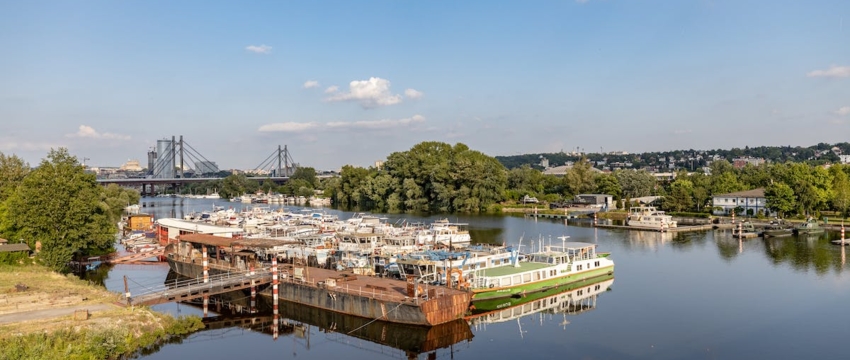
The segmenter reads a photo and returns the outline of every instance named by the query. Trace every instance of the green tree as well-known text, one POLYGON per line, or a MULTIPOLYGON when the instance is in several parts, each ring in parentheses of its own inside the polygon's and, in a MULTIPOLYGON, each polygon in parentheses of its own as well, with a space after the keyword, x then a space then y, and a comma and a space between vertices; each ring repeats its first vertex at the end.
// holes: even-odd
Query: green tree
POLYGON ((844 170, 847 166, 837 165, 833 165, 829 170, 832 176, 832 192, 833 196, 832 201, 833 206, 845 217, 847 214, 847 210, 850 205, 850 178, 844 170))
POLYGON ((575 162, 573 166, 567 171, 564 177, 567 194, 564 195, 575 195, 592 192, 595 188, 594 177, 595 177, 595 173, 589 161, 583 158, 579 161, 575 162))
POLYGON ((622 190, 618 181, 616 177, 612 174, 601 174, 596 176, 594 180, 595 181, 596 193, 601 194, 605 194, 612 195, 615 199, 619 199, 622 194, 622 190))
POLYGON ((778 213, 780 217, 784 217, 788 213, 794 210, 796 201, 794 194, 794 190, 789 186, 784 183, 776 182, 768 185, 765 189, 766 208, 778 213))
POLYGON ((636 170, 618 170, 614 172, 614 174, 618 181, 623 192, 623 196, 630 198, 642 197, 651 195, 656 183, 655 177, 651 174, 644 170, 634 171, 636 170))
POLYGON ((236 175, 232 174, 221 180, 221 187, 218 191, 222 198, 231 198, 243 195, 249 193, 254 193, 259 189, 260 185, 256 179, 249 178, 243 174, 236 175))
POLYGON ((302 179, 308 182, 313 188, 317 187, 319 183, 316 171, 313 167, 297 167, 290 179, 302 179))
POLYGON ((525 195, 537 196, 543 194, 545 187, 545 176, 541 171, 534 169, 527 165, 523 165, 522 167, 514 168, 508 171, 507 178, 507 188, 513 190, 514 197, 510 200, 516 200, 525 195))
POLYGON ((14 155, 7 156, 0 152, 0 237, 4 237, 14 239, 14 224, 11 223, 12 217, 6 216, 7 210, 7 201, 15 192, 30 170, 29 165, 25 163, 22 159, 14 155))
POLYGON ((120 220, 126 206, 138 204, 141 196, 137 190, 131 189, 123 188, 115 184, 110 184, 103 188, 100 194, 100 199, 106 206, 108 210, 110 221, 116 223, 120 220))
POLYGON ((33 248, 37 243, 41 243, 41 250, 38 254, 39 261, 50 268, 57 270, 64 269, 75 253, 87 254, 102 253, 111 249, 118 226, 110 220, 109 208, 101 199, 101 188, 97 183, 94 175, 86 173, 75 157, 71 156, 65 148, 51 151, 39 166, 26 176, 10 198, 7 216, 11 216, 15 234, 22 238, 33 248))
POLYGON ((684 179, 676 179, 671 185, 670 195, 665 197, 665 205, 669 208, 675 211, 681 211, 689 209, 693 206, 692 194, 693 190, 693 185, 691 181, 684 179))

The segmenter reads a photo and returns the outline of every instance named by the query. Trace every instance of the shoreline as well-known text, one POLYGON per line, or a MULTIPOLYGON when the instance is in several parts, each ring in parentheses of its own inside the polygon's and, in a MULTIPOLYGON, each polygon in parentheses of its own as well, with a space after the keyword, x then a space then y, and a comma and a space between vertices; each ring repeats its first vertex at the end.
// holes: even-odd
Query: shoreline
POLYGON ((145 349, 167 341, 175 336, 185 336, 205 327, 197 316, 178 318, 154 311, 147 307, 124 307, 119 303, 120 295, 70 275, 61 275, 38 265, 9 266, 0 266, 0 358, 50 359, 60 352, 68 356, 84 358, 119 358, 133 355, 145 349), (18 290, 17 285, 27 286, 25 290, 18 290))

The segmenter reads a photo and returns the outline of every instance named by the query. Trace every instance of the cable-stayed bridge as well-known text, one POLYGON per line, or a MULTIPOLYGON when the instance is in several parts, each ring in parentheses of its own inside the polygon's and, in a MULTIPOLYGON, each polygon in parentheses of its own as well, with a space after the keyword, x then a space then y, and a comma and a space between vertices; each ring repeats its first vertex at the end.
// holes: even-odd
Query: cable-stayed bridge
MULTIPOLYGON (((147 172, 144 178, 107 179, 97 179, 98 183, 105 185, 110 184, 132 187, 141 187, 141 195, 152 195, 156 193, 156 188, 169 187, 176 190, 185 184, 212 181, 222 179, 217 175, 220 171, 215 162, 211 161, 181 137, 173 136, 169 139, 158 140, 156 146, 147 153, 148 157, 147 172)), ((267 174, 256 179, 270 180, 277 184, 284 184, 299 166, 292 157, 286 145, 278 147, 253 170, 260 174, 267 174)))

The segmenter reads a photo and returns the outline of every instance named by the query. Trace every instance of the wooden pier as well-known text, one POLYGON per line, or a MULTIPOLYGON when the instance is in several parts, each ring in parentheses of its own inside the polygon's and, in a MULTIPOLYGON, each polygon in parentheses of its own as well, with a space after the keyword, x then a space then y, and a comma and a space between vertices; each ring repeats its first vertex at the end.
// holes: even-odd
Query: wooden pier
POLYGON ((270 269, 262 269, 252 274, 250 272, 226 273, 210 276, 207 282, 200 278, 171 283, 155 288, 146 288, 146 292, 134 295, 127 289, 125 295, 128 305, 152 305, 176 301, 185 301, 206 296, 214 295, 271 283, 272 279, 272 273, 270 269))
POLYGON ((163 256, 165 252, 165 247, 158 249, 150 251, 129 254, 124 256, 107 259, 103 262, 115 264, 120 263, 128 263, 155 257, 163 256))
MULTIPOLYGON (((714 225, 710 224, 703 225, 699 225, 679 226, 670 228, 666 227, 663 230, 663 232, 682 232, 705 231, 715 229, 714 225)), ((662 231, 661 228, 656 229, 635 227, 623 225, 597 224, 592 226, 599 228, 614 229, 632 230, 645 231, 657 232, 662 231)))

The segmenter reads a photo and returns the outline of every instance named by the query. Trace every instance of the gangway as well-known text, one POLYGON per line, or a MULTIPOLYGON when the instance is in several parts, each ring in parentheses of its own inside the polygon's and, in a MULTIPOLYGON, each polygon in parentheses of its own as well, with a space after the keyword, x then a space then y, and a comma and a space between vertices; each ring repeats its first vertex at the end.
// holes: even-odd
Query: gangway
POLYGON ((165 248, 160 248, 154 250, 131 254, 119 257, 104 260, 104 262, 113 264, 131 262, 145 259, 155 257, 163 256, 165 252, 165 248))
POLYGON ((271 269, 265 268, 251 273, 250 271, 225 273, 209 276, 207 282, 202 278, 171 282, 152 288, 145 288, 144 293, 134 294, 128 290, 124 295, 128 305, 132 306, 141 305, 153 305, 176 301, 184 301, 207 296, 214 295, 271 283, 272 279, 271 269))

